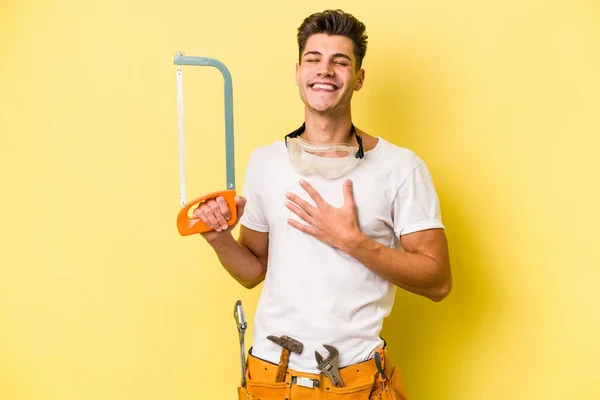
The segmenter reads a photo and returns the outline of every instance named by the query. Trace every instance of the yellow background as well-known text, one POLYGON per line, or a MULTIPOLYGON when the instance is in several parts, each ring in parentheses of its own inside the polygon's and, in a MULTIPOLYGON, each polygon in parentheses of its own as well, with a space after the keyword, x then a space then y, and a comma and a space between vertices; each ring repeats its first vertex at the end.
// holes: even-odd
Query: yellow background
MULTIPOLYGON (((253 148, 280 138, 302 122, 302 106, 294 83, 295 29, 309 13, 339 6, 365 22, 371 40, 365 61, 366 83, 353 102, 356 126, 416 151, 427 162, 438 188, 451 251, 455 290, 439 305, 407 293, 398 293, 395 309, 383 328, 395 361, 403 368, 411 400, 594 399, 599 397, 600 322, 599 301, 598 204, 600 76, 600 5, 596 0, 414 1, 195 2, 3 0, 0 6, 0 173, 2 189, 0 217, 0 400, 234 399, 239 376, 238 338, 232 313, 235 300, 242 299, 249 320, 248 345, 259 290, 247 291, 236 284, 219 266, 212 250, 198 237, 180 237, 175 230, 179 187, 174 52, 218 58, 230 68, 234 82, 237 185, 241 189, 246 163, 253 148)), ((188 198, 224 188, 222 81, 218 70, 198 67, 185 69, 188 198)))

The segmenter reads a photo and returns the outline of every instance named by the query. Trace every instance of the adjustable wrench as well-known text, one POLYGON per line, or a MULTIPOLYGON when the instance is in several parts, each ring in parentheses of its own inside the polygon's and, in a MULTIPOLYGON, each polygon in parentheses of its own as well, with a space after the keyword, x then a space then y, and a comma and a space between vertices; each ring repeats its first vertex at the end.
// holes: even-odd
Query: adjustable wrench
POLYGON ((245 365, 245 352, 244 339, 245 331, 247 327, 247 323, 241 302, 242 301, 238 300, 235 305, 234 310, 234 317, 236 321, 239 336, 240 344, 241 368, 241 383, 242 387, 246 388, 245 365))
POLYGON ((324 373, 325 373, 335 387, 344 387, 340 377, 339 372, 339 351, 333 346, 324 344, 323 347, 328 350, 329 353, 327 357, 325 358, 315 350, 315 357, 318 364, 317 368, 324 373))

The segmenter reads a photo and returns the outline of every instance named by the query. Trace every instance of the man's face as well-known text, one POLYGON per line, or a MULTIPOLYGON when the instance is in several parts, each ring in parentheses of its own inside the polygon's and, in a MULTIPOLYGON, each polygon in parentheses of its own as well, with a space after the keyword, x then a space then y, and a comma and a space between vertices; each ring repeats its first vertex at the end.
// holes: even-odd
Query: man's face
POLYGON ((364 78, 364 70, 356 71, 356 60, 353 50, 354 49, 352 40, 343 36, 331 36, 322 33, 312 35, 308 39, 299 64, 296 65, 296 83, 299 87, 300 96, 305 105, 318 112, 327 112, 349 108, 353 93, 361 89, 364 78))

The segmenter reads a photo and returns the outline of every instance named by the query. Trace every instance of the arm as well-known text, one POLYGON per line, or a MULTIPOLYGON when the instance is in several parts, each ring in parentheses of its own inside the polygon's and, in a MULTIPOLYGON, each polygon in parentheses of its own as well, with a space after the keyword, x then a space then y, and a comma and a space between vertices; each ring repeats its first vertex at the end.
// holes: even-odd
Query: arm
POLYGON ((310 225, 306 226, 290 219, 288 223, 303 232, 312 235, 326 244, 338 248, 356 259, 368 268, 400 287, 438 302, 449 294, 451 287, 450 266, 446 238, 443 229, 429 229, 400 236, 401 243, 405 251, 401 251, 386 247, 367 237, 359 228, 356 206, 354 200, 351 180, 344 182, 344 205, 339 208, 333 207, 325 202, 314 188, 302 180, 300 184, 316 203, 316 208, 291 192, 287 196, 289 201, 286 205, 293 212, 310 225))
MULTIPOLYGON (((194 215, 198 217, 206 224, 216 230, 201 234, 214 249, 221 263, 231 276, 246 288, 253 288, 263 280, 266 272, 268 253, 268 232, 258 232, 241 226, 239 238, 236 242, 231 233, 237 223, 225 229, 221 228, 228 226, 225 222, 230 216, 228 206, 224 198, 220 197, 203 204, 195 210, 194 215)), ((244 211, 246 199, 240 196, 236 196, 238 222, 244 211)))
POLYGON ((231 276, 248 289, 252 288, 259 284, 264 278, 267 266, 268 248, 268 232, 256 232, 241 225, 240 234, 237 242, 231 234, 223 236, 216 240, 209 242, 215 251, 221 263, 231 276))
POLYGON ((384 246, 361 233, 341 244, 340 249, 356 259, 368 268, 397 286, 416 294, 424 296, 434 301, 440 301, 448 295, 451 289, 452 283, 447 243, 444 231, 440 229, 430 229, 401 236, 400 240, 405 251, 400 251, 384 246))

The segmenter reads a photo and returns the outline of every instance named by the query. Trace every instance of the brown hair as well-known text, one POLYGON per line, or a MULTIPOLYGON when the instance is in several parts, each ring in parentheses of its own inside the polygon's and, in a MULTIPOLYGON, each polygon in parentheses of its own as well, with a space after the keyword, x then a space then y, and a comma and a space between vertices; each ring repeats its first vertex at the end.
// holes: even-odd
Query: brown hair
POLYGON ((367 41, 366 29, 365 25, 353 16, 338 9, 339 10, 326 10, 322 12, 312 14, 304 20, 298 29, 297 37, 299 49, 299 61, 301 62, 302 55, 309 37, 314 34, 323 33, 330 35, 339 35, 347 37, 353 41, 354 47, 354 53, 357 63, 356 68, 360 69, 366 53, 367 41))

